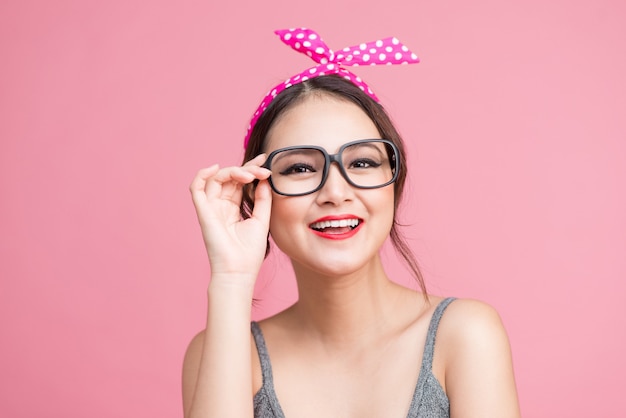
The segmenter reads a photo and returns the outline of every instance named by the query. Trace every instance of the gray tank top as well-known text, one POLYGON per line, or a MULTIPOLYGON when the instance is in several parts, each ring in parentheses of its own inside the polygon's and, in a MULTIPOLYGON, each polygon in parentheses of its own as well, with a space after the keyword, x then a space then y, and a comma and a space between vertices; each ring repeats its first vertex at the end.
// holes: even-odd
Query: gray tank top
MULTIPOLYGON (((418 379, 407 418, 449 418, 449 401, 443 389, 432 372, 432 366, 436 334, 440 320, 446 308, 456 298, 446 298, 436 308, 431 319, 427 335, 421 367, 418 379)), ((261 364, 263 384, 254 397, 254 418, 285 418, 274 389, 270 360, 260 326, 255 322, 251 322, 251 328, 255 341, 261 364)))

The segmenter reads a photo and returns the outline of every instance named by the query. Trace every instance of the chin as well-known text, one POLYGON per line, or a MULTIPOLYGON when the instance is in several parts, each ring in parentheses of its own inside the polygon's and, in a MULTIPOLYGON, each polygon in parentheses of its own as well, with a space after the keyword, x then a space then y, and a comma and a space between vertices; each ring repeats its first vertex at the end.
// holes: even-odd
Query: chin
POLYGON ((371 257, 366 260, 360 257, 354 257, 354 255, 346 255, 339 252, 335 252, 330 255, 317 257, 313 259, 309 256, 303 259, 299 258, 291 257, 292 263, 296 271, 309 271, 321 275, 333 277, 346 276, 353 274, 368 268, 374 261, 376 257, 371 257))

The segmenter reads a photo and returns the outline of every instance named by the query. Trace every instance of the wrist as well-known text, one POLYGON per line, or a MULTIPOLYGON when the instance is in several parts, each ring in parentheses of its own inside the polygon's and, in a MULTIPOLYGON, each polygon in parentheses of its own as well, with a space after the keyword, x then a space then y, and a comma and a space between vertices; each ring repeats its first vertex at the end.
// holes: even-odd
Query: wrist
POLYGON ((218 274, 212 275, 208 288, 208 293, 217 293, 215 292, 237 295, 248 295, 252 296, 254 289, 256 279, 256 275, 244 274, 234 274, 230 273, 228 274, 218 274))
POLYGON ((254 295, 254 283, 249 285, 235 280, 212 280, 207 289, 207 296, 209 321, 207 325, 208 328, 210 323, 213 327, 222 325, 216 325, 214 321, 222 321, 229 324, 229 328, 234 329, 238 328, 233 323, 243 326, 249 323, 251 315, 252 303, 254 295))

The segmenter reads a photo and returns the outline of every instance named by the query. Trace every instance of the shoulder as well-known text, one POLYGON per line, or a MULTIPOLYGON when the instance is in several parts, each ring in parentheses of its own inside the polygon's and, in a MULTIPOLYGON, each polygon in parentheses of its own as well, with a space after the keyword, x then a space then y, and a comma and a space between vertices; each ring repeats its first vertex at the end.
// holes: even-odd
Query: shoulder
POLYGON ((458 299, 449 305, 441 320, 437 336, 437 352, 444 370, 446 391, 450 400, 451 410, 457 410, 459 416, 486 416, 517 417, 519 413, 510 346, 507 334, 499 314, 493 307, 481 301, 465 299, 458 299))
POLYGON ((184 411, 187 411, 191 404, 197 380, 204 342, 204 337, 205 331, 203 330, 193 337, 186 350, 183 362, 182 377, 182 385, 183 405, 184 411))
POLYGON ((437 335, 438 349, 441 353, 447 366, 457 366, 467 363, 471 363, 482 358, 488 360, 489 356, 497 355, 510 357, 510 348, 507 334, 499 314, 492 306, 480 301, 468 299, 457 299, 448 306, 441 320, 437 335))
POLYGON ((455 343, 472 344, 483 342, 486 337, 488 341, 502 337, 504 333, 504 327, 499 314, 493 307, 488 304, 481 301, 470 299, 455 299, 447 308, 442 318, 439 333, 443 338, 450 339, 455 343))
MULTIPOLYGON (((198 377, 206 336, 206 330, 202 330, 195 335, 191 340, 186 350, 183 362, 182 377, 183 402, 185 409, 191 403, 198 377)), ((252 383, 255 394, 259 390, 262 385, 262 372, 258 352, 252 331, 250 335, 252 372, 252 383)))
POLYGON ((195 374, 201 358, 204 345, 205 335, 205 330, 202 330, 195 335, 191 340, 187 347, 184 358, 183 363, 183 376, 191 374, 195 374))
POLYGON ((201 356, 202 350, 204 343, 204 335, 206 331, 202 330, 193 337, 187 347, 183 363, 183 373, 184 375, 190 371, 189 368, 195 368, 199 362, 201 356))
MULTIPOLYGON (((193 337, 188 345, 184 356, 183 365, 183 383, 187 380, 194 382, 196 377, 201 359, 202 358, 206 335, 206 330, 202 330, 193 337)), ((256 346, 253 333, 251 331, 250 338, 251 346, 253 353, 253 360, 258 357, 256 350, 256 346)))
MULTIPOLYGON (((195 385, 196 380, 200 363, 203 355, 203 351, 206 337, 206 330, 201 330, 190 341, 186 349, 183 362, 183 385, 187 382, 195 385)), ((250 333, 251 346, 256 354, 253 333, 250 333)))

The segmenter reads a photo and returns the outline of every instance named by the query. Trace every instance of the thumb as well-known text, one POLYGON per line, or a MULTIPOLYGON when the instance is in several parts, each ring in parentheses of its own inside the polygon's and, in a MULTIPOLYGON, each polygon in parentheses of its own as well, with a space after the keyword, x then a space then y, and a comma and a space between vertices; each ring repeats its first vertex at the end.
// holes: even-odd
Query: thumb
POLYGON ((261 180, 257 185, 255 191, 255 195, 254 208, 252 213, 252 217, 253 217, 269 227, 269 220, 271 212, 272 196, 271 189, 269 184, 267 180, 261 180))

